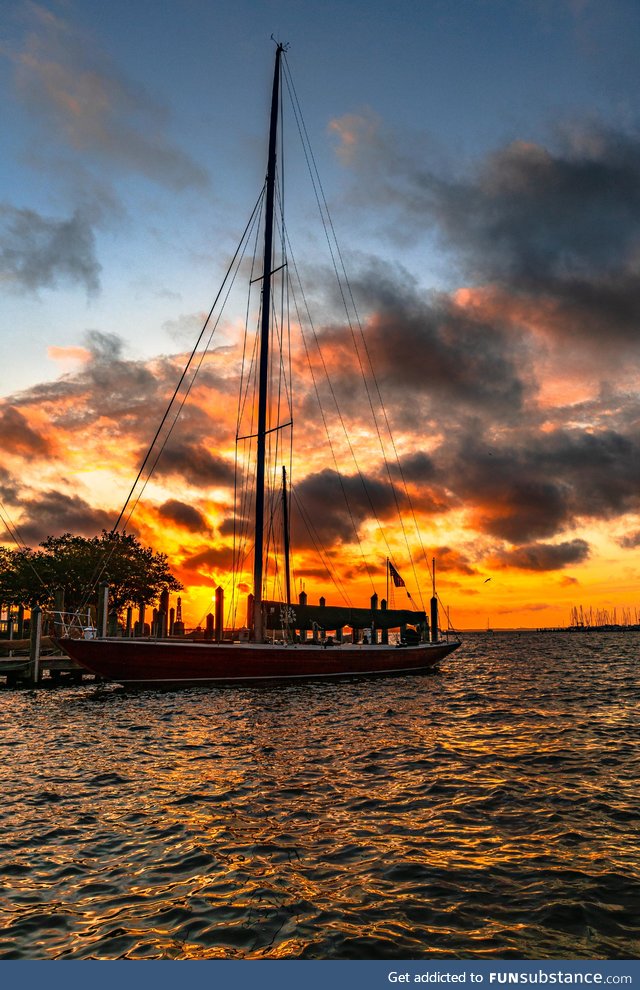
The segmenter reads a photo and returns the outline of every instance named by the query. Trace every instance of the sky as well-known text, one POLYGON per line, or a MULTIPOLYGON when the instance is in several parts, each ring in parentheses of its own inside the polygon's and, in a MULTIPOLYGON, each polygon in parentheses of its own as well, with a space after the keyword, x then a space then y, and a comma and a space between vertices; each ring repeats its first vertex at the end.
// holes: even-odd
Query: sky
MULTIPOLYGON (((293 207, 309 194, 299 151, 286 166, 287 226, 308 294, 319 307, 314 326, 331 381, 320 386, 345 409, 350 425, 327 423, 336 450, 329 455, 304 345, 293 345, 294 418, 305 440, 294 478, 296 496, 325 546, 333 578, 312 557, 314 538, 294 519, 295 588, 337 603, 336 576, 361 599, 385 594, 384 557, 390 554, 414 595, 431 593, 425 559, 436 558, 440 593, 457 628, 566 626, 573 608, 634 619, 640 603, 640 412, 639 387, 640 149, 638 119, 640 8, 634 0, 454 0, 417 3, 224 0, 51 0, 41 3, 4 1, 1 8, 0 371, 0 494, 4 514, 29 546, 66 531, 90 537, 114 523, 263 183, 274 38, 290 43, 287 58, 363 327, 363 337, 396 444, 382 438, 386 454, 396 453, 412 506, 400 495, 405 544, 391 533, 396 499, 384 488, 385 466, 345 324, 309 206, 293 207), (350 514, 340 500, 345 489, 354 495, 350 514)), ((230 568, 235 412, 243 315, 239 301, 221 323, 188 407, 129 526, 147 543, 168 554, 183 591, 187 621, 198 622, 230 568)))

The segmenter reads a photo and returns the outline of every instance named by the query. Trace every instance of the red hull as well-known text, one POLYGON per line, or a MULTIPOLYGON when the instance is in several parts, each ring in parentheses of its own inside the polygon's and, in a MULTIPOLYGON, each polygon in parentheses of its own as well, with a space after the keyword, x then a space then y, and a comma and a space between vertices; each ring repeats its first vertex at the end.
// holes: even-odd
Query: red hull
POLYGON ((425 672, 458 647, 460 642, 427 643, 408 647, 372 646, 335 646, 326 648, 299 644, 289 646, 226 644, 133 639, 65 639, 58 640, 62 649, 87 669, 105 679, 132 686, 190 686, 232 682, 246 682, 289 679, 335 678, 368 675, 404 674, 425 672))

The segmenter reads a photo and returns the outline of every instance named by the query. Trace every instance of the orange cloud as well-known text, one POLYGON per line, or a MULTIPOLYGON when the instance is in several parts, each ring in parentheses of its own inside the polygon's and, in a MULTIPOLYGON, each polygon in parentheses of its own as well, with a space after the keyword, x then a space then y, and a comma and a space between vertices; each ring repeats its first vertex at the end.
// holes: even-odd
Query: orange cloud
POLYGON ((68 365, 74 365, 78 363, 85 363, 89 361, 91 357, 91 353, 87 348, 75 346, 66 347, 50 346, 47 349, 47 355, 49 359, 57 363, 68 365))
POLYGON ((331 120, 328 126, 329 132, 337 137, 339 142, 336 147, 336 154, 344 165, 352 165, 362 147, 372 144, 379 127, 379 119, 370 111, 366 111, 360 114, 352 113, 331 120))

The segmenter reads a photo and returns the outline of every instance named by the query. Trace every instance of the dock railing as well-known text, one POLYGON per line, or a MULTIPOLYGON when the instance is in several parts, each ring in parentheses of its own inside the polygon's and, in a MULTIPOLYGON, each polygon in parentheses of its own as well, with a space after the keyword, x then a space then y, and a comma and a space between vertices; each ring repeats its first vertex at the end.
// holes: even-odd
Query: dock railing
POLYGON ((84 639, 93 639, 97 634, 97 630, 93 623, 91 612, 67 612, 52 610, 43 613, 52 636, 61 638, 84 639))

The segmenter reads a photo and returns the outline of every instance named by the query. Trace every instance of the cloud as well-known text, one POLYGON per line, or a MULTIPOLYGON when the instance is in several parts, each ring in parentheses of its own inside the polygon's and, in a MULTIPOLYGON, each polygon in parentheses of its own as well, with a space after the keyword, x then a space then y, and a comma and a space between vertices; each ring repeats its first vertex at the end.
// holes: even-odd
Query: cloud
POLYGON ((91 221, 80 209, 67 219, 45 218, 33 210, 19 209, 5 204, 0 206, 0 280, 9 287, 26 291, 57 287, 62 283, 81 284, 90 295, 98 290, 101 267, 97 260, 95 250, 95 237, 91 221))
POLYGON ((328 127, 329 133, 337 138, 337 143, 335 148, 336 154, 343 164, 351 165, 355 162, 362 147, 368 148, 375 140, 380 128, 381 120, 368 108, 360 113, 349 113, 330 121, 328 127))
POLYGON ((162 477, 178 475, 188 481, 189 485, 232 486, 234 482, 234 467, 232 463, 210 452, 205 445, 196 441, 183 441, 179 443, 172 439, 165 448, 156 468, 156 474, 162 477))
POLYGON ((210 547, 199 551, 185 558, 180 566, 180 570, 193 575, 194 573, 210 581, 212 572, 231 571, 233 564, 233 549, 226 547, 210 547))
POLYGON ((573 576, 567 575, 563 575, 559 581, 560 586, 565 587, 570 587, 574 586, 579 585, 578 579, 573 576))
POLYGON ((437 568, 439 572, 455 572, 469 576, 478 574, 477 569, 472 566, 468 556, 464 552, 446 545, 435 547, 433 553, 437 563, 437 568))
POLYGON ((397 151, 408 143, 398 135, 375 133, 358 160, 360 182, 357 194, 361 199, 364 186, 395 225, 421 239, 426 231, 434 231, 450 252, 454 266, 472 285, 489 287, 506 302, 505 324, 515 301, 535 319, 536 312, 541 330, 565 345, 585 346, 615 362, 619 354, 617 343, 638 351, 637 314, 639 310, 638 261, 640 254, 640 135, 637 130, 617 131, 594 121, 558 127, 546 145, 520 139, 500 148, 465 172, 445 172, 426 156, 422 161, 397 151))
POLYGON ((497 281, 524 289, 549 290, 580 284, 586 277, 614 275, 624 269, 639 247, 638 224, 640 217, 640 144, 637 136, 592 129, 589 134, 567 133, 555 150, 518 140, 490 156, 471 179, 449 181, 441 179, 425 183, 425 206, 434 212, 444 235, 466 261, 471 274, 483 281, 497 281))
POLYGON ((74 535, 90 537, 100 534, 103 529, 110 529, 115 521, 114 515, 94 507, 79 496, 71 496, 55 490, 48 490, 40 493, 32 498, 21 498, 20 503, 22 514, 18 527, 22 539, 31 546, 41 542, 49 536, 57 536, 71 531, 74 535))
POLYGON ((640 546, 640 531, 636 531, 627 534, 619 539, 618 542, 620 546, 626 549, 634 549, 640 546))
POLYGON ((38 431, 31 426, 23 413, 13 405, 9 405, 0 410, 0 434, 2 438, 2 447, 4 451, 31 458, 35 456, 47 456, 50 452, 50 446, 46 438, 38 431))
MULTIPOLYGON (((314 546, 317 541, 326 546, 331 546, 337 541, 344 543, 357 543, 360 527, 365 521, 377 518, 381 520, 395 512, 395 497, 389 486, 375 478, 363 475, 339 475, 335 470, 327 468, 319 472, 309 474, 294 486, 293 492, 291 522, 293 544, 298 548, 314 546)), ((405 501, 401 494, 395 493, 402 505, 405 501)))
POLYGON ((91 353, 87 348, 74 346, 63 347, 52 345, 47 348, 47 355, 50 360, 64 365, 82 363, 87 362, 91 357, 91 353))
POLYGON ((517 543, 551 537, 586 520, 615 518, 640 508, 640 446, 631 420, 624 430, 599 430, 559 429, 541 433, 533 422, 505 435, 501 442, 489 441, 480 434, 454 436, 434 459, 437 466, 436 483, 450 488, 458 503, 466 505, 474 526, 483 533, 517 543))
POLYGON ((198 532, 202 533, 207 531, 209 527, 202 513, 193 506, 175 499, 170 499, 163 503, 158 510, 159 514, 163 519, 173 523, 191 532, 198 532))
POLYGON ((590 554, 589 544, 583 539, 576 538, 570 541, 557 544, 534 543, 503 551, 495 556, 495 566, 513 568, 530 571, 549 571, 558 570, 570 565, 579 564, 588 558, 590 554))
POLYGON ((168 110, 150 95, 143 87, 124 75, 88 34, 44 8, 30 4, 31 27, 22 50, 14 56, 17 90, 28 109, 38 120, 49 140, 91 157, 102 167, 107 163, 121 170, 137 172, 165 186, 180 190, 193 186, 202 188, 208 181, 205 171, 168 137, 168 110))
POLYGON ((375 264, 354 279, 354 289, 358 296, 367 300, 370 312, 363 320, 363 340, 359 342, 360 358, 354 360, 351 328, 342 324, 327 326, 317 335, 326 366, 331 367, 332 390, 349 411, 370 419, 369 404, 362 382, 361 365, 376 407, 378 403, 371 366, 385 402, 393 405, 396 421, 400 410, 406 425, 468 417, 470 412, 511 420, 519 416, 537 387, 532 371, 526 336, 500 319, 486 320, 444 293, 423 293, 388 273, 382 278, 375 264))

